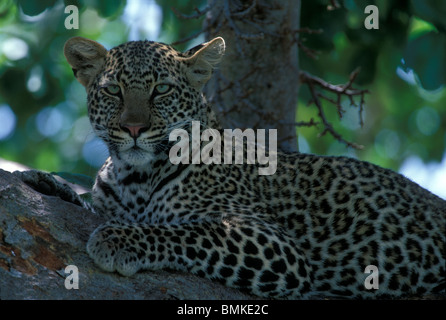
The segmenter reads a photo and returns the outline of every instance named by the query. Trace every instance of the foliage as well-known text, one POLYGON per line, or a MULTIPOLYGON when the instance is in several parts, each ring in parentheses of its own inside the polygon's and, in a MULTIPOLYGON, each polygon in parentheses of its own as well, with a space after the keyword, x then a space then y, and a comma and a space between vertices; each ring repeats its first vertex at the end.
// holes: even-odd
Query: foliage
MULTIPOLYGON (((301 26, 313 29, 322 29, 324 33, 303 35, 306 40, 304 45, 319 52, 316 60, 300 52, 300 67, 332 83, 346 83, 349 74, 358 67, 362 69, 355 81, 371 92, 366 97, 366 103, 363 113, 364 127, 359 126, 358 111, 349 106, 349 101, 345 101, 344 113, 341 121, 335 121, 338 112, 327 103, 326 111, 335 128, 348 140, 364 146, 363 150, 349 150, 350 154, 386 167, 398 168, 404 159, 412 155, 417 155, 425 161, 440 160, 445 151, 446 137, 443 129, 446 125, 446 86, 446 23, 440 16, 444 16, 446 8, 442 1, 344 1, 344 6, 332 11, 326 10, 327 1, 303 1, 301 26), (362 25, 365 17, 364 8, 372 3, 379 8, 379 30, 368 30, 362 25)), ((298 130, 301 136, 305 137, 312 152, 326 154, 345 154, 345 148, 327 135, 318 139, 318 128, 304 128, 298 130)), ((311 118, 317 120, 316 109, 305 106, 310 96, 306 88, 302 86, 298 116, 300 121, 311 118)))
MULTIPOLYGON (((319 0, 315 1, 302 1, 301 26, 316 30, 323 29, 322 33, 300 33, 302 45, 316 51, 316 59, 300 51, 301 68, 332 83, 347 83, 349 74, 358 67, 362 67, 355 84, 369 90, 363 114, 364 126, 360 128, 357 109, 349 106, 349 100, 343 101, 344 112, 339 122, 337 110, 328 104, 324 104, 326 116, 337 130, 348 140, 365 146, 361 151, 349 149, 329 136, 317 137, 321 130, 317 127, 299 127, 298 131, 301 150, 322 154, 349 154, 388 167, 397 169, 404 159, 411 155, 417 155, 426 161, 440 160, 445 150, 446 104, 446 40, 445 7, 442 1, 352 0, 339 1, 340 7, 327 10, 328 6, 336 1, 319 0), (373 3, 379 8, 380 24, 378 30, 367 30, 363 24, 365 18, 364 7, 373 3)), ((0 118, 0 157, 20 162, 39 169, 61 172, 76 172, 93 176, 102 159, 107 155, 106 148, 95 139, 86 116, 86 96, 83 88, 75 80, 62 52, 64 41, 73 36, 83 36, 99 41, 109 48, 126 41, 135 33, 140 39, 149 36, 154 40, 170 43, 199 33, 204 19, 179 19, 171 8, 185 14, 194 14, 196 7, 203 8, 207 1, 156 0, 161 10, 159 34, 152 34, 136 23, 132 24, 125 12, 133 1, 117 0, 107 1, 91 0, 47 0, 41 1, 19 0, 1 0, 0 5, 0 115, 11 110, 15 115, 15 130, 6 136, 2 136, 2 127, 8 127, 7 121, 0 118), (79 30, 64 28, 65 5, 76 4, 80 13, 79 30)), ((302 85, 297 121, 317 120, 317 109, 306 105, 311 95, 302 85)), ((180 50, 192 46, 197 39, 177 45, 180 50)))

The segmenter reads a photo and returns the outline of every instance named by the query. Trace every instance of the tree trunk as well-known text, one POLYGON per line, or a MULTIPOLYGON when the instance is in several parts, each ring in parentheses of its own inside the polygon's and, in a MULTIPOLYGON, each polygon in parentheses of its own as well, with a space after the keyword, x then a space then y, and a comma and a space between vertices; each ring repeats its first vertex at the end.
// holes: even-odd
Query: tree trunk
POLYGON ((297 151, 296 129, 294 125, 297 107, 299 74, 298 55, 298 48, 296 36, 299 28, 300 6, 300 0, 255 0, 251 1, 235 0, 214 1, 210 0, 208 13, 204 25, 207 39, 211 39, 216 36, 222 36, 226 43, 226 54, 218 69, 207 86, 205 93, 217 113, 224 128, 230 128, 277 129, 278 148, 284 150, 297 151))

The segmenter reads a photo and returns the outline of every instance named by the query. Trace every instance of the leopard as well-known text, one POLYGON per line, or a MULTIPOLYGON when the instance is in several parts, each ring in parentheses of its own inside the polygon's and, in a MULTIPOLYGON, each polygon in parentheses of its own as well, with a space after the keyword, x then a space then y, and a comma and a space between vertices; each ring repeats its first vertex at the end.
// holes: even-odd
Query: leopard
MULTIPOLYGON (((216 113, 202 92, 224 55, 226 45, 223 38, 218 37, 185 51, 179 51, 167 44, 147 40, 126 42, 109 50, 95 41, 76 36, 65 43, 64 54, 76 78, 86 89, 88 116, 95 134, 104 141, 109 151, 109 156, 98 172, 92 191, 92 211, 106 218, 106 222, 96 228, 89 238, 86 249, 93 262, 106 272, 116 272, 126 277, 137 276, 137 272, 165 269, 191 273, 248 293, 256 297, 271 299, 311 299, 319 296, 345 299, 391 299, 445 293, 445 223, 446 201, 435 195, 399 173, 356 158, 277 151, 276 173, 268 175, 258 175, 261 164, 171 163, 169 153, 173 143, 168 136, 177 128, 190 133, 192 121, 198 121, 202 128, 222 129, 216 113)), ((82 200, 72 193, 72 202, 79 204, 82 200)), ((71 199, 65 187, 65 199, 71 199)), ((40 174, 37 179, 51 179, 40 174)))

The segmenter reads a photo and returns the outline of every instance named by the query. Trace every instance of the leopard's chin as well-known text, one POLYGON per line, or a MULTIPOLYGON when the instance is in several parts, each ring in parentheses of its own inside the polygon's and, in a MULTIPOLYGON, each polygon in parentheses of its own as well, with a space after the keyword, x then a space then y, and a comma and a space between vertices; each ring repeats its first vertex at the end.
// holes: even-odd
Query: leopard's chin
POLYGON ((120 158, 125 162, 130 165, 135 166, 143 166, 147 165, 151 162, 152 162, 155 157, 155 155, 153 152, 149 151, 136 147, 137 148, 131 148, 125 151, 120 153, 120 158))

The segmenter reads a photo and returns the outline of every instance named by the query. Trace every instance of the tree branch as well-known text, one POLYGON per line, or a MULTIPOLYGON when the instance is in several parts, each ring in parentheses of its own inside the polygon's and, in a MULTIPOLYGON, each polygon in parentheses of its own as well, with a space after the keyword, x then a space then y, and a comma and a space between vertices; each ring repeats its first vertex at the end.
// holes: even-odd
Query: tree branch
POLYGON ((216 2, 216 0, 214 0, 202 10, 200 10, 196 7, 193 9, 197 12, 194 14, 190 15, 186 15, 178 11, 175 7, 171 7, 171 9, 178 18, 183 19, 189 20, 190 19, 197 19, 203 16, 204 15, 213 8, 216 2))
POLYGON ((318 110, 318 115, 324 125, 324 130, 318 136, 322 136, 329 133, 338 141, 356 149, 363 149, 363 146, 346 140, 337 132, 326 118, 320 99, 320 97, 331 103, 336 107, 339 117, 341 118, 344 111, 341 105, 342 96, 347 96, 350 100, 350 104, 358 108, 360 123, 361 127, 363 124, 362 114, 364 101, 364 95, 370 91, 366 90, 354 89, 352 85, 360 71, 359 67, 351 73, 347 83, 343 85, 334 85, 329 83, 322 79, 302 71, 300 73, 300 81, 308 86, 312 97, 312 101, 318 110), (316 91, 315 86, 318 86, 322 89, 334 93, 336 96, 336 100, 328 97, 324 95, 320 92, 316 91), (354 98, 356 96, 360 96, 359 106, 355 103, 354 98))

